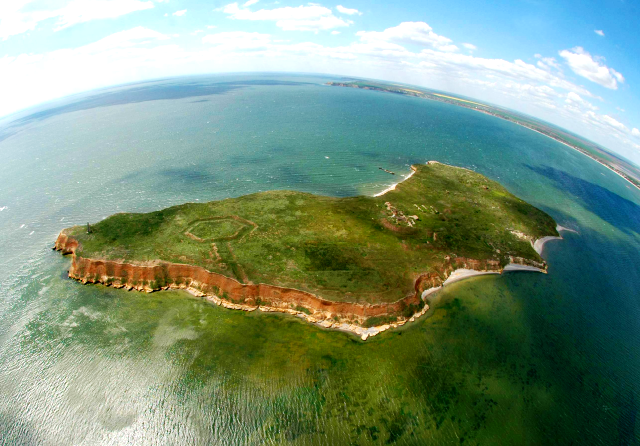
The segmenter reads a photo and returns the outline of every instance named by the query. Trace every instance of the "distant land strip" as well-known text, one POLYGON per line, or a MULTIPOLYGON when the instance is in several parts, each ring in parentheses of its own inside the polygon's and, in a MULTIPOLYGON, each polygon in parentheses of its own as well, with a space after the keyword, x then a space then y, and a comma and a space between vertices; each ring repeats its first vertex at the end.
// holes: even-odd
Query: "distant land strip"
MULTIPOLYGON (((355 88, 393 93, 433 100, 471 109, 512 122, 537 132, 580 152, 612 171, 640 190, 640 180, 624 172, 602 156, 591 152, 586 148, 575 143, 555 130, 541 123, 521 118, 507 111, 488 105, 452 96, 406 88, 399 85, 388 85, 369 82, 352 81, 348 82, 328 82, 327 85, 334 86, 355 88)), ((604 152, 604 151, 592 145, 591 149, 595 151, 604 152)))

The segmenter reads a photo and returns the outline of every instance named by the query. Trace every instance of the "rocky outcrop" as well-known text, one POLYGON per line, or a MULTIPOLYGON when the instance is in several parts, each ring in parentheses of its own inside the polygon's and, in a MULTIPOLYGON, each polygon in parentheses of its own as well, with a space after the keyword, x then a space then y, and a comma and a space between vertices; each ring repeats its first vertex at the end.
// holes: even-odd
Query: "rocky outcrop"
MULTIPOLYGON (((420 275, 415 279, 413 292, 396 302, 375 304, 330 301, 306 291, 266 284, 244 284, 233 279, 198 266, 160 261, 141 263, 128 263, 111 260, 86 258, 80 255, 81 247, 76 239, 62 231, 56 241, 54 249, 73 256, 68 276, 83 283, 99 283, 113 287, 146 292, 168 289, 184 289, 196 295, 205 297, 215 303, 229 308, 250 311, 256 310, 285 312, 296 315, 323 327, 351 331, 365 339, 386 329, 396 327, 425 313, 428 307, 422 300, 423 292, 441 287, 452 272, 458 268, 499 273, 503 270, 497 260, 477 260, 460 257, 450 260, 440 270, 420 275), (367 319, 382 316, 395 318, 395 322, 376 327, 362 328, 367 319), (407 309, 416 312, 411 316, 403 316, 407 309)), ((546 273, 546 265, 520 258, 511 260, 539 268, 546 273)))

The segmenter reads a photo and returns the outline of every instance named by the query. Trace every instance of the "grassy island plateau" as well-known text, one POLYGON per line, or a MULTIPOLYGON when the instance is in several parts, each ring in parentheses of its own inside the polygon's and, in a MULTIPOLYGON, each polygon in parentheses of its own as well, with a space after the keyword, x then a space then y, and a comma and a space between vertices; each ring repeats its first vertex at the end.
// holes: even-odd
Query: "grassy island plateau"
POLYGON ((547 266, 539 254, 540 243, 558 236, 555 221, 547 214, 513 195, 498 183, 472 171, 431 161, 423 165, 413 165, 411 174, 403 181, 376 195, 339 198, 289 191, 270 191, 206 203, 188 203, 149 213, 119 213, 93 224, 68 228, 60 233, 54 248, 74 256, 68 276, 86 283, 97 283, 149 292, 162 289, 181 288, 229 308, 245 310, 279 311, 297 315, 321 326, 355 332, 364 339, 423 315, 427 308, 425 296, 448 281, 478 273, 497 273, 517 269, 546 272, 547 266))

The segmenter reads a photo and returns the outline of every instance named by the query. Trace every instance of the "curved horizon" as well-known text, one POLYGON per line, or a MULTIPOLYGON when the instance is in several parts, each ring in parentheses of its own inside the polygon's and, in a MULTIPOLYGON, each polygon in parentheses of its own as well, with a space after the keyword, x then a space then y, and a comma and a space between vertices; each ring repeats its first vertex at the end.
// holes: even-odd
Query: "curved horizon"
POLYGON ((4 51, 0 58, 0 116, 5 119, 14 113, 54 100, 96 89, 175 77, 207 74, 276 72, 280 73, 333 74, 420 86, 504 107, 541 119, 594 142, 636 163, 640 162, 640 99, 636 86, 640 71, 635 55, 640 48, 635 29, 640 13, 633 5, 620 4, 578 9, 569 0, 541 5, 503 3, 477 5, 458 0, 442 5, 425 5, 408 1, 391 6, 357 0, 344 4, 297 3, 289 0, 274 4, 256 0, 209 5, 193 0, 182 0, 174 4, 160 0, 97 0, 91 2, 23 0, 0 6, 0 35, 4 51))

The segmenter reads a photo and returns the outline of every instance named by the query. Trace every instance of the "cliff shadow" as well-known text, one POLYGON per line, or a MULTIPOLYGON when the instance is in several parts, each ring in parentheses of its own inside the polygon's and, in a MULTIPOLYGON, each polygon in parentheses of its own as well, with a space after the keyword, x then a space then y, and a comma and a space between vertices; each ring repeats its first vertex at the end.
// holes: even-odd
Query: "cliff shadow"
POLYGON ((526 168, 553 181, 557 187, 573 195, 583 206, 603 220, 627 234, 634 233, 640 235, 640 206, 601 186, 577 177, 558 169, 548 166, 534 166, 523 164, 526 168))

